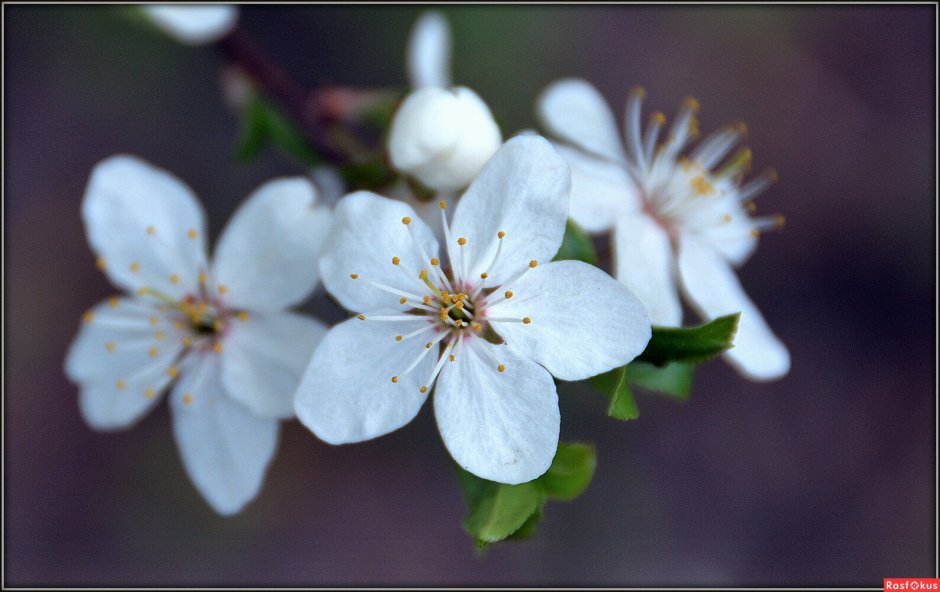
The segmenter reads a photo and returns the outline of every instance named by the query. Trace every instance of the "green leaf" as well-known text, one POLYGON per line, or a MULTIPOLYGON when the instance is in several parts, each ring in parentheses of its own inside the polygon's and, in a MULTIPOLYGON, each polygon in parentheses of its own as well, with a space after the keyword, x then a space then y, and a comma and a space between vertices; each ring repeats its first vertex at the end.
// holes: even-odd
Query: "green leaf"
POLYGON ((592 385, 603 394, 611 400, 608 409, 608 416, 623 420, 635 419, 639 417, 639 410, 630 388, 626 373, 626 367, 621 367, 590 379, 592 385))
POLYGON ((596 451, 593 446, 579 443, 568 444, 560 443, 554 459, 548 471, 537 480, 545 493, 555 499, 568 500, 574 499, 584 491, 592 480, 596 466, 596 451))
POLYGON ((469 508, 469 514, 464 523, 464 528, 474 539, 480 548, 504 539, 522 539, 532 537, 542 517, 544 504, 550 499, 569 500, 574 499, 584 491, 593 477, 596 465, 596 452, 593 446, 580 443, 560 444, 549 470, 536 480, 516 485, 511 485, 485 480, 466 471, 455 464, 462 492, 469 508))
POLYGON ((503 540, 524 526, 527 521, 536 513, 540 511, 544 495, 535 481, 514 485, 493 483, 478 499, 464 523, 465 528, 480 544, 487 544, 503 540))
POLYGON ((651 339, 645 351, 636 359, 664 367, 668 362, 702 363, 718 355, 732 346, 740 313, 720 317, 706 324, 688 328, 653 327, 651 339))
POLYGON ((673 398, 685 401, 689 399, 694 371, 694 365, 678 362, 671 362, 661 367, 642 361, 634 361, 626 366, 626 377, 629 382, 649 390, 668 395, 673 398))
POLYGON ((352 188, 359 189, 377 189, 388 185, 397 175, 380 159, 374 159, 372 160, 357 162, 350 162, 342 166, 340 171, 347 185, 352 188))
POLYGON ((235 157, 239 162, 246 162, 255 158, 265 146, 271 144, 284 153, 306 165, 315 165, 320 160, 300 131, 272 104, 260 96, 253 96, 244 109, 242 134, 237 147, 235 157))
POLYGON ((578 260, 592 265, 596 265, 597 257, 591 240, 585 232, 572 220, 568 220, 563 240, 558 252, 554 258, 553 261, 568 260, 578 260))

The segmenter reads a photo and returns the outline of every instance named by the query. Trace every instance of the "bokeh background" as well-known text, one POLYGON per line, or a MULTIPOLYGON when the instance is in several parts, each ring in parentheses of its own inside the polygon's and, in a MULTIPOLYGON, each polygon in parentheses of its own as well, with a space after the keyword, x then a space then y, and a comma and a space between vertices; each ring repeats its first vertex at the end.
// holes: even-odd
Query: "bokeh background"
MULTIPOLYGON (((78 213, 90 168, 118 151, 136 154, 179 175, 205 202, 214 237, 245 195, 272 176, 303 174, 295 164, 270 150, 249 165, 232 162, 240 124, 221 97, 218 81, 223 58, 213 47, 186 48, 124 16, 118 6, 4 5, 5 74, 4 561, 6 585, 706 585, 881 585, 882 577, 936 574, 936 395, 935 6, 446 6, 455 37, 455 79, 485 97, 507 133, 535 126, 533 100, 548 83, 562 76, 582 76, 597 85, 620 114, 628 89, 640 83, 648 89, 648 106, 673 114, 686 94, 700 98, 702 131, 741 119, 748 123, 756 170, 774 165, 782 181, 758 199, 759 212, 786 214, 786 229, 764 236, 760 249, 740 272, 741 281, 792 353, 793 369, 785 379, 764 385, 745 381, 720 361, 699 369, 691 402, 640 394, 641 419, 625 424, 605 417, 605 401, 585 387, 561 386, 562 439, 596 442, 600 464, 594 482, 578 501, 550 504, 534 540, 498 545, 479 556, 460 526, 466 511, 428 405, 408 427, 369 443, 330 448, 295 422, 288 423, 261 495, 239 517, 219 519, 201 499, 183 472, 163 406, 127 433, 97 434, 83 423, 61 363, 84 310, 114 291, 95 269, 78 213)), ((404 43, 420 6, 249 6, 242 6, 241 27, 304 85, 404 86, 404 43)), ((320 293, 304 309, 334 322, 345 314, 320 293)))

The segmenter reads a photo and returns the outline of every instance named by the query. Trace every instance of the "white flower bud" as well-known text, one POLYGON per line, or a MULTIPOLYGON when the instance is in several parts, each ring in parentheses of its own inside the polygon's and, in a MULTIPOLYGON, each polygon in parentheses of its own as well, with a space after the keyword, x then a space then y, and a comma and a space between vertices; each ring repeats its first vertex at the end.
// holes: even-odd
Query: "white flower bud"
POLYGON ((389 139, 389 151, 392 164, 398 170, 413 177, 426 186, 437 191, 452 191, 467 187, 502 144, 501 133, 487 106, 477 94, 465 87, 450 89, 427 87, 413 92, 404 101, 392 121, 389 139))
POLYGON ((202 45, 217 41, 228 34, 233 29, 238 17, 238 7, 231 5, 147 5, 142 8, 151 21, 167 34, 181 43, 189 45, 202 45))

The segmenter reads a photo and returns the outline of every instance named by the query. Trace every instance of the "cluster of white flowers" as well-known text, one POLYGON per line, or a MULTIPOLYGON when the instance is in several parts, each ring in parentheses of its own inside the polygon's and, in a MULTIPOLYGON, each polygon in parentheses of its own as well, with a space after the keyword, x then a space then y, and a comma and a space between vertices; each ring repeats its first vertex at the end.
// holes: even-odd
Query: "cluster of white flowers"
MULTIPOLYGON (((609 108, 594 88, 579 79, 556 82, 540 97, 537 111, 555 143, 531 133, 505 141, 486 104, 471 89, 450 86, 450 33, 443 16, 431 12, 420 19, 409 42, 408 68, 414 91, 404 99, 391 124, 388 149, 392 166, 438 194, 417 213, 414 196, 386 197, 358 190, 340 199, 334 209, 319 204, 313 183, 303 178, 274 180, 259 188, 236 213, 208 259, 204 215, 191 190, 175 177, 132 156, 113 156, 93 169, 81 209, 87 235, 101 270, 127 296, 109 298, 87 312, 64 365, 67 375, 80 386, 79 409, 96 430, 124 429, 136 423, 169 390, 174 433, 186 470, 199 491, 219 514, 237 513, 257 494, 277 445, 280 420, 296 417, 318 437, 331 444, 358 442, 384 435, 411 422, 432 392, 434 412, 444 444, 460 467, 484 478, 514 485, 536 479, 548 469, 558 445, 560 418, 555 378, 574 382, 626 365, 646 348, 653 325, 681 326, 677 279, 691 304, 706 318, 741 311, 737 346, 726 355, 746 376, 764 380, 784 375, 789 367, 789 354, 742 291, 729 265, 740 265, 755 248, 757 232, 776 222, 747 216, 747 201, 768 185, 766 176, 741 187, 739 176, 750 156, 742 151, 716 173, 712 170, 743 133, 732 127, 707 138, 686 158, 680 154, 695 131, 694 104, 685 104, 664 144, 657 144, 664 117, 656 112, 644 133, 640 128, 640 93, 629 99, 625 152, 609 108), (590 232, 614 231, 615 278, 584 262, 552 260, 561 245, 569 216, 590 232), (333 327, 286 309, 310 296, 321 277, 328 293, 355 316, 333 327)), ((149 8, 153 17, 192 44, 228 33, 238 13, 201 13, 202 29, 172 9, 149 8)))

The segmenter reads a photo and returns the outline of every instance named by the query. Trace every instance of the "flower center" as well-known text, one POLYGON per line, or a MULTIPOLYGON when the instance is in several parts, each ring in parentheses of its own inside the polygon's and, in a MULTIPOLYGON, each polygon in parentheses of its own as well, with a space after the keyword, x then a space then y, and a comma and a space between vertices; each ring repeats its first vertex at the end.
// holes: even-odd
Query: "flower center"
MULTIPOLYGON (((422 393, 427 392, 446 362, 454 362, 462 348, 471 346, 478 339, 497 345, 502 344, 502 340, 493 327, 493 323, 510 322, 530 324, 531 318, 499 318, 488 315, 492 307, 516 296, 509 287, 538 264, 533 259, 521 271, 499 285, 493 284, 488 275, 500 258, 506 233, 500 230, 495 237, 498 243, 494 257, 484 272, 472 278, 467 267, 467 238, 459 237, 453 242, 446 216, 446 202, 441 201, 440 206, 449 266, 444 267, 438 257, 428 257, 413 231, 410 217, 403 217, 402 224, 407 228, 420 259, 414 262, 403 261, 398 255, 391 257, 390 263, 401 271, 412 288, 404 290, 363 278, 356 273, 350 274, 351 280, 360 281, 396 296, 402 309, 399 315, 374 315, 358 314, 357 318, 363 321, 384 322, 422 322, 422 326, 408 333, 395 335, 394 339, 404 347, 415 347, 417 352, 414 361, 399 373, 391 377, 391 381, 397 384, 401 378, 413 370, 425 357, 433 352, 439 355, 437 363, 427 380, 419 387, 422 393), (410 267, 412 263, 417 263, 417 268, 410 267), (457 251, 451 250, 455 244, 457 251)), ((496 357, 490 345, 481 345, 480 350, 490 357, 500 373, 506 368, 496 357)))

